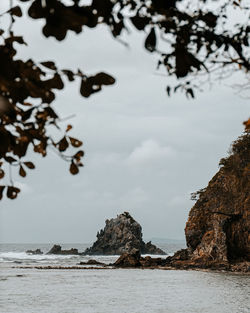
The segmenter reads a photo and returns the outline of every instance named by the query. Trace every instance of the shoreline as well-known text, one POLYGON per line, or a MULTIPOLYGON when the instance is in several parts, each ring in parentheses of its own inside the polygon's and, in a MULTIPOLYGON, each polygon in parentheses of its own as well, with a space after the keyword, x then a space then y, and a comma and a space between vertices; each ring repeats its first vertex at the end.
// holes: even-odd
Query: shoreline
POLYGON ((10 268, 17 269, 27 269, 48 270, 111 270, 126 269, 131 270, 135 269, 140 270, 163 270, 168 271, 166 270, 173 271, 198 271, 212 273, 227 273, 248 276, 250 276, 250 272, 248 271, 236 271, 228 269, 221 269, 201 268, 197 267, 189 268, 180 268, 168 266, 136 267, 117 267, 108 265, 106 266, 88 266, 90 267, 82 266, 14 266, 10 268))

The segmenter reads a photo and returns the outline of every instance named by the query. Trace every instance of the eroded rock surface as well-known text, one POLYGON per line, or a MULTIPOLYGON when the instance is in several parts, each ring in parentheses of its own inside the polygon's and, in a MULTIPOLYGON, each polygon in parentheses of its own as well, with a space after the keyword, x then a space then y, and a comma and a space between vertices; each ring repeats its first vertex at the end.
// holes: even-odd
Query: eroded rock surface
POLYGON ((250 164, 250 132, 246 133, 233 143, 230 156, 220 162, 221 167, 217 174, 211 180, 206 188, 196 193, 198 200, 190 211, 188 220, 186 224, 185 232, 188 249, 179 251, 172 257, 168 258, 168 264, 181 268, 190 267, 221 269, 240 271, 250 271, 250 164))
POLYGON ((90 255, 120 255, 124 253, 131 253, 133 249, 137 249, 141 254, 158 254, 162 255, 166 254, 165 252, 151 243, 152 242, 145 243, 142 238, 142 229, 139 223, 135 221, 131 215, 127 212, 123 212, 125 213, 118 215, 115 219, 106 220, 106 224, 104 229, 97 233, 97 239, 91 248, 86 249, 84 253, 90 255))
POLYGON ((199 198, 190 212, 185 231, 187 244, 190 249, 192 260, 201 259, 209 261, 228 262, 243 261, 250 261, 250 163, 250 134, 247 133, 235 142, 232 147, 232 154, 226 159, 221 160, 222 167, 209 183, 206 189, 200 192, 199 198))

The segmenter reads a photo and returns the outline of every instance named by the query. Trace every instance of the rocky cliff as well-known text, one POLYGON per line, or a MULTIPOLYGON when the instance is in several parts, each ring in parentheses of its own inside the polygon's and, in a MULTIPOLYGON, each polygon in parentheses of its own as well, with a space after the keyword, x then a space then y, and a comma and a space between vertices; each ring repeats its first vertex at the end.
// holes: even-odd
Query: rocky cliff
POLYGON ((158 248, 150 242, 145 243, 142 238, 142 229, 139 223, 135 221, 131 215, 127 212, 122 213, 115 218, 106 221, 104 229, 97 233, 97 239, 93 246, 85 250, 84 254, 93 255, 120 255, 123 253, 130 253, 133 249, 137 249, 141 254, 166 254, 165 252, 158 248))
POLYGON ((190 211, 188 220, 185 227, 186 240, 188 248, 185 259, 190 261, 194 264, 202 264, 208 267, 212 264, 219 264, 223 265, 234 264, 241 262, 250 261, 250 133, 248 131, 232 144, 230 156, 220 161, 220 169, 216 175, 211 180, 206 188, 197 192, 194 196, 198 200, 190 211))

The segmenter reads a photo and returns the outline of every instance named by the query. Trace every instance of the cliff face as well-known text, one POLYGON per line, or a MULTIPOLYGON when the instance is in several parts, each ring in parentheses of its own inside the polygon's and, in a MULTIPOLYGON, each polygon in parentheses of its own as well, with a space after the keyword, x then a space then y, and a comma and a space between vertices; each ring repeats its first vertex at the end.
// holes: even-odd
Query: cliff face
POLYGON ((222 159, 220 163, 221 167, 217 174, 213 177, 206 188, 196 193, 198 200, 190 212, 185 231, 189 255, 189 259, 195 262, 233 263, 244 261, 250 261, 250 132, 243 134, 232 146, 231 154, 228 158, 222 159))
POLYGON ((142 229, 139 223, 135 221, 131 215, 127 212, 123 212, 125 213, 118 215, 115 219, 106 220, 106 224, 104 229, 97 233, 97 239, 91 248, 86 249, 84 253, 91 255, 119 255, 123 253, 130 253, 133 249, 137 249, 140 253, 145 254, 165 254, 162 250, 158 248, 150 242, 149 243, 145 243, 142 238, 142 229))

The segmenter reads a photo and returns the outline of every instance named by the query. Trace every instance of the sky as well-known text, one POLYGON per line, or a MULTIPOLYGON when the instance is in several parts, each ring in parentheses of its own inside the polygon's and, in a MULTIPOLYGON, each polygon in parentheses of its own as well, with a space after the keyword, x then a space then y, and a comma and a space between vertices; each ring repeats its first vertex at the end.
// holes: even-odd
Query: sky
MULTIPOLYGON (((60 43, 52 38, 46 39, 40 35, 43 22, 33 21, 27 18, 15 25, 17 34, 23 34, 28 46, 18 48, 19 56, 27 59, 31 57, 37 61, 55 60, 60 68, 81 69, 90 75, 102 71, 112 74, 117 80, 115 85, 104 88, 101 92, 87 99, 81 97, 79 93, 79 82, 68 84, 63 91, 58 92, 54 107, 63 119, 75 115, 60 125, 65 126, 68 122, 74 126, 71 135, 82 140, 85 156, 83 160, 84 167, 76 177, 69 174, 68 165, 52 152, 45 159, 30 153, 25 160, 32 160, 36 165, 36 170, 28 172, 27 178, 13 177, 22 191, 16 200, 6 199, 0 202, 0 243, 89 243, 94 241, 98 230, 104 227, 106 219, 128 210, 141 225, 145 239, 156 238, 184 239, 184 230, 189 211, 194 204, 190 199, 190 193, 205 187, 218 169, 219 160, 227 155, 230 145, 243 131, 242 122, 249 117, 249 101, 237 94, 232 86, 241 81, 242 77, 236 76, 226 82, 215 82, 212 87, 197 95, 196 100, 190 100, 181 94, 168 98, 165 90, 170 78, 159 75, 156 70, 157 58, 143 48, 145 35, 134 31, 124 37, 130 48, 114 40, 105 26, 94 30, 85 29, 81 35, 68 33, 66 40, 60 43)), ((0 9, 4 9, 1 2, 0 9)))

